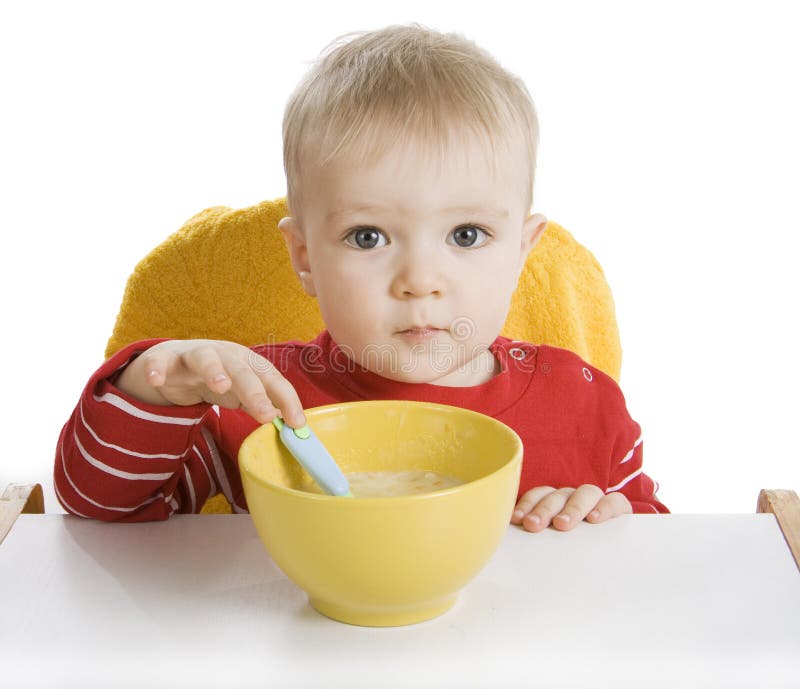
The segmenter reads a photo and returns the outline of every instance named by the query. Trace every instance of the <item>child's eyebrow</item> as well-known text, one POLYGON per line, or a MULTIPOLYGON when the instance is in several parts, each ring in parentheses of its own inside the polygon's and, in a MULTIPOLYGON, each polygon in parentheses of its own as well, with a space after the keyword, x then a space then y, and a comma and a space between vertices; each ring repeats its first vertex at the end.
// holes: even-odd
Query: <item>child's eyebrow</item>
MULTIPOLYGON (((440 210, 440 215, 458 213, 503 219, 509 218, 509 211, 506 209, 499 209, 477 206, 458 206, 440 210)), ((352 215, 360 212, 379 211, 388 211, 392 209, 371 205, 361 205, 351 208, 334 210, 327 215, 327 220, 331 221, 342 216, 352 215)))

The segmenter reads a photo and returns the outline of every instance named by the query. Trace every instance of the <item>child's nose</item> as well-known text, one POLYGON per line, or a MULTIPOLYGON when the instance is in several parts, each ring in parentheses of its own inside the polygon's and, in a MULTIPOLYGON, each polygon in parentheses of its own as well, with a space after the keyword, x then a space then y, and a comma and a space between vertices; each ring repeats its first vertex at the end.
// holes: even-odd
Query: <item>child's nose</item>
POLYGON ((441 270, 441 262, 429 251, 421 250, 408 253, 397 267, 392 284, 392 292, 395 297, 400 298, 431 296, 441 296, 445 286, 445 280, 441 270))

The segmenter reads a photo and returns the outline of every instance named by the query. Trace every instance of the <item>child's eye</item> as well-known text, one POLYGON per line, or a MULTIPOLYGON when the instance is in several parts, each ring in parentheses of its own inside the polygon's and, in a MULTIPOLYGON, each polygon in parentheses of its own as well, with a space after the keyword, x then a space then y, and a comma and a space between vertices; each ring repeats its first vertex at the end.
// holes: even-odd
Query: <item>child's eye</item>
POLYGON ((383 233, 375 228, 368 227, 357 228, 348 233, 344 241, 355 248, 366 249, 370 249, 388 244, 388 241, 383 233))
POLYGON ((466 225, 455 228, 448 238, 448 243, 464 248, 469 248, 482 245, 489 237, 488 233, 484 230, 474 225, 466 225), (449 241, 451 236, 453 242, 449 241))

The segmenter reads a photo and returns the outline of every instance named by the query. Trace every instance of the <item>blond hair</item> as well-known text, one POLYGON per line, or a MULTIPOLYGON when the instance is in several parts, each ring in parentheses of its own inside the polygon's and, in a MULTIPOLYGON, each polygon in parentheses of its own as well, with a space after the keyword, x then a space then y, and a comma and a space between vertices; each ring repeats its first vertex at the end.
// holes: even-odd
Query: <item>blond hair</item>
POLYGON ((417 24, 390 26, 379 31, 347 33, 329 44, 289 98, 283 120, 283 139, 288 205, 296 216, 301 210, 301 173, 305 165, 323 166, 338 158, 369 164, 399 142, 414 141, 444 156, 454 126, 479 134, 495 162, 498 156, 525 153, 524 190, 527 210, 531 207, 538 141, 538 118, 530 95, 522 80, 505 70, 489 53, 459 34, 444 34, 417 24))

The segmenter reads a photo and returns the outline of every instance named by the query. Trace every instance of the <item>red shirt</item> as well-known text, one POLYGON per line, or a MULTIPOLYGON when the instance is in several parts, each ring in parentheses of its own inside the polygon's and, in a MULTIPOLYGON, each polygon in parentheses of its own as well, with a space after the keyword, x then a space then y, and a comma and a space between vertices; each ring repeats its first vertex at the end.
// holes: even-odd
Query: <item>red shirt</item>
MULTIPOLYGON (((496 418, 514 429, 523 440, 524 452, 519 495, 536 486, 571 487, 594 483, 606 492, 619 491, 629 499, 636 513, 668 512, 656 498, 654 482, 642 472, 642 439, 639 425, 629 416, 623 395, 615 381, 568 350, 499 338, 490 346, 502 370, 486 383, 471 387, 450 387, 393 381, 361 368, 346 356, 325 331, 309 343, 293 342, 253 347, 254 351, 271 360, 297 391, 304 408, 355 400, 398 399, 433 402, 471 409, 496 418)), ((115 387, 112 380, 131 359, 160 340, 150 340, 130 345, 110 358, 92 376, 59 439, 55 461, 55 491, 62 505, 70 513, 103 520, 138 521, 165 519, 174 513, 198 512, 207 498, 221 491, 238 513, 247 510, 237 464, 238 450, 244 438, 260 424, 245 412, 204 404, 183 407, 149 405, 129 397, 115 387)))

